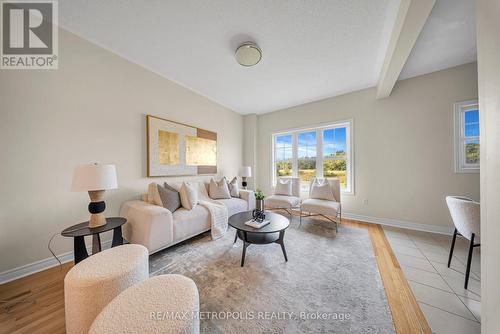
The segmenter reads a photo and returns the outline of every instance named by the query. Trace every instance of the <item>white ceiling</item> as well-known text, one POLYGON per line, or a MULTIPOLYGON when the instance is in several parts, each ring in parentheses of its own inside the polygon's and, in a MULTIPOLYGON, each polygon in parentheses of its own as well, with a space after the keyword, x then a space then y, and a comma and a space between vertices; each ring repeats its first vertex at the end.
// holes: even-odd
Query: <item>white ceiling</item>
POLYGON ((476 51, 475 4, 475 0, 437 0, 432 12, 425 25, 399 78, 404 79, 475 61, 477 55, 476 51))
MULTIPOLYGON (((60 23, 62 27, 127 59, 197 92, 239 113, 264 113, 369 87, 376 85, 400 0, 249 0, 245 1, 225 0, 105 0, 59 0, 60 23), (258 65, 248 68, 242 67, 235 61, 234 52, 238 45, 246 41, 255 41, 263 51, 263 59, 258 65)), ((469 31, 474 25, 474 12, 469 12, 474 0, 439 0, 401 76, 409 77, 469 62, 475 60, 475 44, 474 33, 469 31)))

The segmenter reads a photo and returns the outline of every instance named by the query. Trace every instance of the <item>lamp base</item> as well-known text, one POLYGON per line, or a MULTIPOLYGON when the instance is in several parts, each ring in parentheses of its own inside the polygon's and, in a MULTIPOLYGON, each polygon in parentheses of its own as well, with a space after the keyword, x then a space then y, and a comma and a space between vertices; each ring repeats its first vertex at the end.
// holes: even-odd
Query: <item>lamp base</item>
POLYGON ((98 190, 96 191, 88 191, 89 196, 91 200, 88 207, 90 213, 91 213, 89 221, 89 227, 94 228, 102 226, 107 223, 104 214, 105 206, 105 202, 103 201, 105 190, 98 190))
POLYGON ((242 187, 245 191, 247 188, 247 179, 246 177, 242 177, 242 187))
POLYGON ((90 216, 89 223, 89 227, 92 228, 100 227, 101 226, 106 225, 107 222, 103 213, 98 213, 100 214, 91 214, 90 216))

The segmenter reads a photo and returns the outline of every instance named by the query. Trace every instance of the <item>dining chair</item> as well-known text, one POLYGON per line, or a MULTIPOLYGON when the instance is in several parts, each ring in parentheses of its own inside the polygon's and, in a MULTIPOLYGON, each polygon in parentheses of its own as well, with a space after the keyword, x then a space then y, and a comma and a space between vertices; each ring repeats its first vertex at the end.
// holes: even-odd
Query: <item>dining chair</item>
POLYGON ((446 196, 446 202, 455 227, 450 250, 448 262, 448 267, 450 267, 453 255, 453 252, 457 235, 461 236, 469 240, 469 247, 467 264, 465 278, 464 288, 467 289, 469 279, 472 257, 474 248, 480 246, 480 204, 466 197, 454 196, 446 196))

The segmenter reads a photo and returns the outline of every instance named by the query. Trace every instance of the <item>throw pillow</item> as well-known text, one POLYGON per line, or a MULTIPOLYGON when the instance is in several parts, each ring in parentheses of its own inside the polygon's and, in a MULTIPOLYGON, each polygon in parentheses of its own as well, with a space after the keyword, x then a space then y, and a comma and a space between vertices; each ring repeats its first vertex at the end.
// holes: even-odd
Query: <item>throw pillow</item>
POLYGON ((283 179, 278 179, 278 181, 277 181, 274 193, 275 195, 279 195, 292 196, 292 180, 288 179, 289 180, 283 179))
POLYGON ((329 183, 328 180, 321 181, 317 180, 313 180, 311 184, 310 193, 310 198, 313 199, 321 199, 325 200, 336 201, 333 192, 329 183))
POLYGON ((179 192, 178 192, 173 188, 166 183, 164 183, 164 186, 158 185, 157 186, 159 194, 163 207, 167 209, 173 213, 176 210, 181 206, 180 197, 179 192))
POLYGON ((198 191, 197 187, 185 182, 184 181, 180 189, 180 197, 181 203, 183 207, 189 210, 193 209, 196 206, 198 202, 198 191))
POLYGON ((230 195, 233 197, 239 198, 240 196, 239 184, 238 183, 237 177, 234 177, 228 184, 230 195))
POLYGON ((231 197, 226 179, 224 178, 217 182, 212 178, 210 181, 209 190, 209 194, 210 198, 215 199, 230 199, 231 197))
POLYGON ((148 185, 148 202, 155 205, 162 206, 163 206, 163 204, 161 200, 161 198, 158 191, 158 184, 154 182, 153 182, 148 185))

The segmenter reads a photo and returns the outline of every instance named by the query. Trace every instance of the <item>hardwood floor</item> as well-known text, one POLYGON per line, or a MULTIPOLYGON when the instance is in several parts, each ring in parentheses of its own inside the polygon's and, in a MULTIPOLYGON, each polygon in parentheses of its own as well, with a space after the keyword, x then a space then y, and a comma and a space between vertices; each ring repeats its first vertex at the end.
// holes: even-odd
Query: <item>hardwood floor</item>
MULTIPOLYGON (((64 300, 63 283, 64 277, 73 264, 68 262, 60 268, 56 267, 15 281, 0 285, 0 301, 2 301, 0 313, 0 333, 65 333, 64 310, 64 300)), ((395 327, 398 334, 423 333, 432 333, 430 328, 411 290, 400 266, 380 225, 360 222, 351 220, 343 219, 341 224, 365 229, 369 232, 380 272, 390 306, 395 327)))

